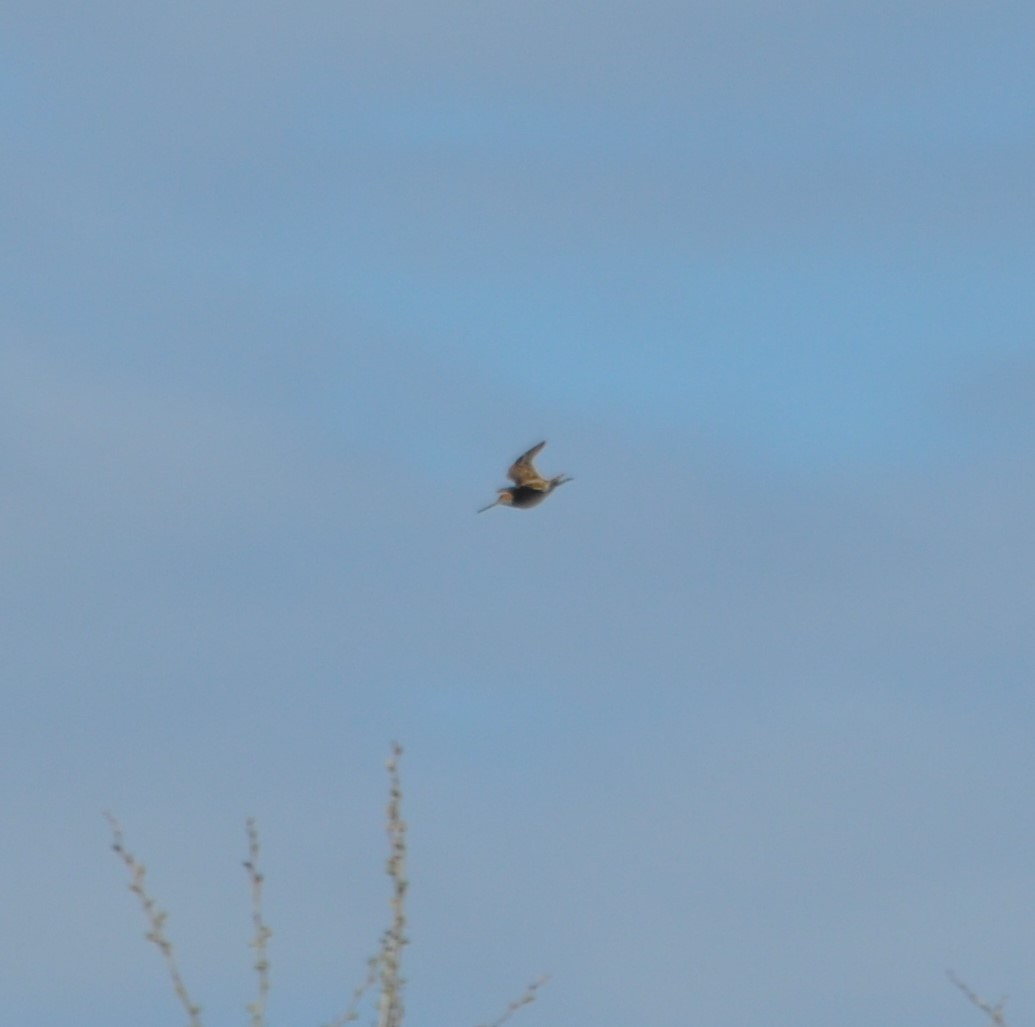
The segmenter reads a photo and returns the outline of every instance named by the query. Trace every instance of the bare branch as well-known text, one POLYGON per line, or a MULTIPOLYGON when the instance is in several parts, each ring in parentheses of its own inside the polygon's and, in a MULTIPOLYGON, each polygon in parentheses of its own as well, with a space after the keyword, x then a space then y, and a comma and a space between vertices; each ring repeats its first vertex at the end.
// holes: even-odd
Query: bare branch
POLYGON ((150 928, 146 935, 147 940, 153 943, 162 954, 176 994, 189 1018, 189 1027, 202 1027, 201 1007, 193 1001, 187 989, 178 966, 172 944, 165 932, 167 913, 159 908, 145 886, 146 868, 125 847, 122 827, 112 813, 105 813, 113 834, 113 849, 129 870, 131 881, 129 889, 137 897, 150 928))
POLYGON ((247 1009, 251 1016, 251 1027, 266 1027, 266 1008, 270 986, 270 965, 268 955, 268 943, 273 933, 263 918, 263 894, 264 876, 259 868, 260 842, 257 826, 253 817, 245 822, 249 845, 249 858, 243 864, 250 878, 253 935, 249 944, 255 951, 254 968, 258 976, 258 992, 255 1001, 248 1005, 247 1009))
POLYGON ((1004 1010, 1006 998, 1002 998, 994 1005, 989 1004, 972 990, 951 971, 947 971, 947 975, 951 983, 960 990, 969 1002, 989 1017, 990 1022, 998 1027, 1008 1027, 1004 1014, 1004 1010))
POLYGON ((389 838, 389 855, 386 866, 386 871, 393 885, 391 902, 392 920, 382 939, 379 956, 381 987, 378 1027, 401 1027, 404 1013, 403 994, 405 981, 401 972, 402 951, 407 943, 405 902, 408 888, 406 873, 406 836, 407 826, 401 815, 402 791, 399 764, 404 749, 397 743, 393 743, 392 753, 387 765, 390 782, 390 795, 387 810, 387 831, 389 838))
POLYGON ((486 1025, 480 1025, 480 1027, 502 1027, 516 1012, 536 999, 538 990, 550 980, 548 974, 541 977, 528 986, 524 994, 519 998, 511 1002, 501 1016, 490 1024, 486 1025))
POLYGON ((338 1017, 328 1023, 325 1027, 341 1027, 350 1022, 358 1019, 359 1015, 358 1008, 363 998, 378 981, 380 973, 380 955, 371 957, 368 961, 368 971, 364 980, 354 991, 348 1006, 338 1017))
MULTIPOLYGON (((394 743, 386 766, 389 777, 389 799, 386 810, 386 829, 390 845, 385 870, 391 884, 389 925, 382 935, 377 953, 368 960, 366 977, 354 991, 345 1010, 324 1027, 342 1027, 358 1019, 361 1003, 375 987, 379 988, 377 1027, 402 1027, 404 1016, 402 954, 408 944, 406 904, 409 886, 406 869, 408 826, 402 815, 401 746, 394 743)), ((118 820, 108 812, 106 816, 113 834, 113 848, 130 873, 130 888, 144 912, 149 928, 146 938, 160 950, 176 995, 189 1018, 188 1027, 202 1027, 201 1007, 192 1000, 179 969, 171 941, 166 932, 167 914, 156 903, 146 886, 146 869, 125 846, 123 832, 118 820)), ((255 952, 253 968, 257 975, 256 998, 245 1007, 250 1015, 250 1027, 267 1027, 267 1009, 271 983, 269 948, 272 931, 264 919, 264 874, 260 868, 261 842, 255 819, 247 819, 248 858, 243 862, 250 884, 252 930, 249 945, 255 952)), ((549 976, 544 976, 530 984, 520 997, 510 1003, 498 1018, 484 1027, 504 1027, 521 1008, 533 1002, 549 976)), ((991 1017, 995 1027, 1007 1027, 1002 1016, 1002 1003, 991 1008, 949 975, 969 999, 991 1017)))

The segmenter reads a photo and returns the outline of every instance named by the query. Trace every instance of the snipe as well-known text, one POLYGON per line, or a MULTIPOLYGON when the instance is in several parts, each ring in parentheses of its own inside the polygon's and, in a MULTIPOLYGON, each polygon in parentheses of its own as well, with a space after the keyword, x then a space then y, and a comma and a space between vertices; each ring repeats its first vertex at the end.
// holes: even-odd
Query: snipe
POLYGON ((483 512, 498 505, 510 506, 523 509, 533 507, 541 502, 557 487, 573 479, 563 474, 548 479, 541 476, 534 466, 533 459, 547 445, 544 440, 516 459, 507 472, 507 476, 514 482, 513 486, 500 488, 497 500, 476 512, 483 512))

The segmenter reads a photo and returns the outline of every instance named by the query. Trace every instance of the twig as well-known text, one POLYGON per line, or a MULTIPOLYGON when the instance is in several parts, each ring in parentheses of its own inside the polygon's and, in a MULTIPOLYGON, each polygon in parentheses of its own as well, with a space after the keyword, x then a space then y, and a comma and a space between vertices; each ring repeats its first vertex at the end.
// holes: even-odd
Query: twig
POLYGON ((187 989, 179 969, 171 942, 165 932, 167 913, 159 908, 145 885, 146 869, 125 847, 122 827, 112 813, 105 813, 113 834, 113 849, 130 872, 131 881, 129 889, 138 899, 147 919, 150 929, 146 935, 147 940, 153 943, 162 954, 176 994, 188 1016, 190 1027, 202 1027, 201 1007, 193 1001, 187 989))
POLYGON ((407 826, 401 815, 402 790, 398 764, 404 751, 398 743, 393 743, 392 754, 387 764, 390 781, 390 795, 387 810, 387 831, 389 838, 389 856, 385 867, 393 886, 391 902, 392 920, 382 939, 379 957, 381 988, 378 1027, 401 1027, 404 1012, 403 993, 405 981, 401 972, 402 951, 407 943, 405 902, 408 886, 405 867, 407 847, 406 842, 407 826))
POLYGON ((502 1027, 516 1012, 536 999, 538 990, 550 980, 547 973, 528 986, 524 994, 519 998, 511 1002, 501 1016, 490 1024, 486 1025, 480 1025, 480 1027, 502 1027))
POLYGON ((363 982, 354 990, 348 1006, 338 1017, 328 1023, 324 1027, 340 1027, 359 1018, 358 1008, 361 1001, 378 980, 380 972, 380 955, 371 957, 368 961, 368 972, 363 982))
POLYGON ((264 874, 259 870, 260 841, 257 827, 254 818, 250 818, 245 822, 249 846, 249 858, 243 864, 249 876, 251 888, 252 921, 254 933, 249 945, 255 950, 254 968, 258 976, 258 992, 255 1001, 248 1005, 247 1009, 251 1016, 251 1027, 266 1027, 266 1008, 270 986, 270 964, 268 956, 268 944, 273 932, 263 918, 263 896, 264 874))
POLYGON ((995 1005, 991 1005, 980 997, 952 972, 948 970, 947 975, 951 983, 960 990, 970 1003, 987 1015, 996 1027, 1007 1027, 1004 1012, 1006 997, 1001 998, 995 1005))

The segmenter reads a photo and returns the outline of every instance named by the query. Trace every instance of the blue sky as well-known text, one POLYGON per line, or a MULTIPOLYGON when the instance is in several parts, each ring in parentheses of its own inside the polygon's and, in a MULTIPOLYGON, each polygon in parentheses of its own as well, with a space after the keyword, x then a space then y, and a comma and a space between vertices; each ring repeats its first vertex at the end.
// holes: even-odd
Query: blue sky
POLYGON ((264 836, 274 972, 271 1023, 327 1023, 347 999, 386 920, 383 764, 393 738, 403 743, 411 877, 410 1022, 488 1023, 541 972, 554 976, 522 1024, 790 1025, 971 1024, 978 1016, 945 981, 950 968, 1021 1021, 1035 1008, 1030 949, 1035 896, 1032 489, 1035 394, 1035 74, 1030 57, 1035 14, 1023 4, 440 4, 214 3, 8 4, 0 40, 4 141, 0 299, 0 496, 4 677, 0 951, 7 1018, 25 1027, 183 1022, 109 844, 102 810, 114 810, 152 877, 190 984, 212 1023, 245 1022, 250 989, 244 819, 255 815, 264 836), (492 498, 512 457, 546 437, 540 468, 576 479, 536 511, 473 512, 492 498))

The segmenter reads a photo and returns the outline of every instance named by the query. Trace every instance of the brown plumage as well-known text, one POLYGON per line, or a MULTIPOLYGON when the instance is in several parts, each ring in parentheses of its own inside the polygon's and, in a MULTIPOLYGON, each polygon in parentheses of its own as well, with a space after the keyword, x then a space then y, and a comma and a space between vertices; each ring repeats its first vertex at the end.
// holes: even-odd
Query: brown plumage
POLYGON ((507 476, 514 482, 513 486, 500 488, 497 500, 476 512, 483 512, 498 505, 510 506, 522 509, 533 507, 543 501, 555 488, 573 479, 563 474, 547 479, 542 477, 533 465, 533 460, 546 444, 544 440, 516 459, 507 472, 507 476))

